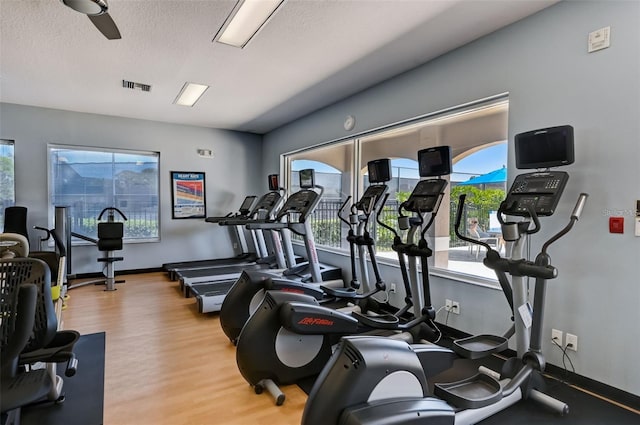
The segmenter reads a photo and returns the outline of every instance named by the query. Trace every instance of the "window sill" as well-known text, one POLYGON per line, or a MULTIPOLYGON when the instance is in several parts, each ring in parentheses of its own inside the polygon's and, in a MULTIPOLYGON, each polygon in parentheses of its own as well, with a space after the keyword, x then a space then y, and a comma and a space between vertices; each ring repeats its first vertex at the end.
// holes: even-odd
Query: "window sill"
POLYGON ((499 285, 497 279, 490 279, 485 277, 458 272, 439 268, 434 269, 430 270, 430 275, 448 279, 453 280, 459 282, 465 283, 497 290, 501 290, 499 285))
MULTIPOLYGON (((149 243, 156 243, 160 242, 160 238, 148 238, 146 239, 124 239, 123 242, 124 245, 134 244, 149 243)), ((87 241, 83 241, 75 238, 72 242, 72 247, 79 246, 96 246, 96 244, 87 241)), ((47 245, 51 248, 53 247, 53 242, 47 245)))
MULTIPOLYGON (((463 273, 458 271, 449 270, 440 268, 432 268, 430 271, 430 275, 451 280, 458 282, 474 285, 500 291, 502 291, 498 283, 497 278, 493 279, 476 275, 463 273)), ((348 251, 336 248, 321 246, 316 246, 317 250, 349 258, 349 253, 348 251)), ((399 269, 399 264, 397 260, 391 258, 377 256, 378 264, 399 269)))

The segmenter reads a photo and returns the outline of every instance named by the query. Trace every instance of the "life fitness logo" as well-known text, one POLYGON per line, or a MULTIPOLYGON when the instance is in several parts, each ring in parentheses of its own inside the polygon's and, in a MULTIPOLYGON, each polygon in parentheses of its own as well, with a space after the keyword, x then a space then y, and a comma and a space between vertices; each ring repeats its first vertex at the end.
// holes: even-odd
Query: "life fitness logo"
POLYGON ((305 317, 297 323, 301 325, 312 326, 316 325, 321 326, 332 326, 334 323, 334 321, 328 319, 313 317, 305 317))

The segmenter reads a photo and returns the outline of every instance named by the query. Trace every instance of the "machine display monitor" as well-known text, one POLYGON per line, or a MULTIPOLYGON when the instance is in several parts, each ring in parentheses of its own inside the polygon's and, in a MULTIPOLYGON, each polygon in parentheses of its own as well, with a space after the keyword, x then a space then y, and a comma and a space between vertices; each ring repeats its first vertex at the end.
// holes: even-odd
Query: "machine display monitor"
POLYGON ((314 170, 312 169, 305 169, 299 171, 299 186, 306 189, 315 187, 314 170))
POLYGON ((451 150, 450 146, 439 146, 420 150, 418 153, 419 173, 420 177, 433 177, 451 174, 451 150))
POLYGON ((368 162, 368 178, 370 183, 383 183, 391 180, 391 166, 390 161, 387 157, 382 159, 373 160, 368 162))
POLYGON ((383 185, 372 185, 367 188, 359 201, 355 204, 356 208, 362 211, 371 211, 375 208, 377 203, 381 200, 384 194, 387 190, 387 186, 383 185))
POLYGON ((279 180, 279 175, 277 174, 271 174, 268 176, 269 190, 272 191, 277 191, 280 189, 279 180))
POLYGON ((565 125, 521 133, 516 135, 514 140, 516 164, 517 169, 529 169, 548 168, 572 164, 574 161, 574 136, 573 127, 569 125, 565 125))
POLYGON ((247 196, 242 203, 239 209, 241 211, 248 211, 251 209, 251 205, 252 205, 256 198, 256 196, 247 196))

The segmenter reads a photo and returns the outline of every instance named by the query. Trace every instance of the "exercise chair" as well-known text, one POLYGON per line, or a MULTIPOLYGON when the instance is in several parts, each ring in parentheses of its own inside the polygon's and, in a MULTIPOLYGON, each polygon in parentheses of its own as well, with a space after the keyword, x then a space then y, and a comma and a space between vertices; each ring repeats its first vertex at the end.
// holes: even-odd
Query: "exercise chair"
MULTIPOLYGON (((0 306, 2 313, 2 321, 0 321, 0 385, 0 420, 3 425, 12 425, 20 423, 20 412, 22 407, 43 398, 50 391, 51 383, 45 370, 37 370, 27 374, 20 372, 18 365, 18 359, 21 352, 28 342, 32 331, 35 315, 37 296, 37 288, 33 285, 11 285, 8 279, 3 278, 0 284, 0 306)), ((0 260, 1 264, 13 260, 0 260)))
POLYGON ((116 212, 127 222, 127 217, 118 209, 114 207, 107 207, 102 210, 97 219, 102 220, 103 215, 108 212, 107 222, 98 222, 97 229, 98 239, 94 239, 74 232, 71 235, 96 244, 99 251, 103 252, 104 256, 96 260, 105 264, 103 270, 104 277, 99 279, 82 282, 71 286, 67 289, 72 289, 81 286, 92 284, 98 285, 102 284, 106 285, 105 291, 116 291, 115 284, 124 282, 124 280, 115 280, 114 262, 125 260, 120 256, 115 256, 115 251, 123 250, 124 222, 115 220, 114 212, 116 212))
POLYGON ((27 370, 31 370, 37 363, 43 363, 52 383, 52 387, 44 401, 64 402, 63 385, 63 379, 57 375, 57 364, 66 361, 65 376, 70 377, 75 375, 78 363, 73 349, 80 336, 76 330, 58 330, 58 319, 52 298, 51 273, 49 267, 44 261, 34 258, 25 258, 9 266, 9 271, 13 268, 21 271, 25 283, 33 284, 37 289, 37 298, 35 318, 31 337, 20 355, 18 363, 27 370))
POLYGON ((2 425, 19 424, 20 408, 30 404, 49 401, 58 402, 64 401, 62 378, 56 375, 56 364, 67 360, 66 376, 72 376, 76 373, 77 361, 73 352, 73 346, 79 338, 79 333, 75 331, 58 331, 58 323, 51 295, 51 283, 49 267, 43 261, 33 258, 13 258, 0 261, 0 285, 2 309, 1 334, 2 349, 0 359, 2 366, 1 384, 2 388, 0 401, 2 414, 2 425), (37 364, 45 364, 44 368, 34 366, 37 364))

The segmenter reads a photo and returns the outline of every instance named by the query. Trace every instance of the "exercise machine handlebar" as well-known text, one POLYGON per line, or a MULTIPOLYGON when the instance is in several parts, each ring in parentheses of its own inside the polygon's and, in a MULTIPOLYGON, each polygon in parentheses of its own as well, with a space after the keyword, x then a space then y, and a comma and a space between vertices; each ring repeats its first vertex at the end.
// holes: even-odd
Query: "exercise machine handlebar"
POLYGON ((460 227, 462 219, 462 215, 464 208, 466 198, 466 194, 462 193, 459 197, 458 205, 457 210, 454 230, 457 237, 462 240, 470 243, 480 245, 487 249, 487 252, 493 251, 493 248, 486 242, 475 239, 468 237, 460 232, 460 227))
POLYGON ((399 235, 397 231, 393 228, 382 221, 380 217, 388 199, 390 193, 386 193, 382 202, 382 206, 381 207, 378 211, 376 216, 376 220, 379 225, 388 230, 394 234, 394 237, 399 238, 399 235))
POLYGON ((578 198, 570 217, 570 222, 560 231, 546 242, 545 243, 542 248, 542 253, 546 254, 547 250, 550 245, 569 232, 582 213, 585 204, 589 194, 581 193, 578 198))
POLYGON ((98 220, 102 220, 104 213, 108 211, 109 213, 108 215, 109 219, 113 219, 114 213, 113 215, 114 210, 116 212, 126 221, 128 220, 124 213, 117 208, 115 207, 105 207, 100 213, 98 217, 98 220))
POLYGON ((343 212, 346 207, 351 199, 353 198, 350 194, 343 203, 339 209, 338 214, 338 218, 342 221, 348 226, 352 226, 354 224, 349 221, 343 217, 343 212))
POLYGON ((64 245, 55 232, 49 229, 38 226, 34 226, 33 229, 40 230, 46 232, 46 237, 40 238, 40 242, 44 242, 51 238, 52 238, 54 242, 60 256, 66 256, 66 249, 64 245))

